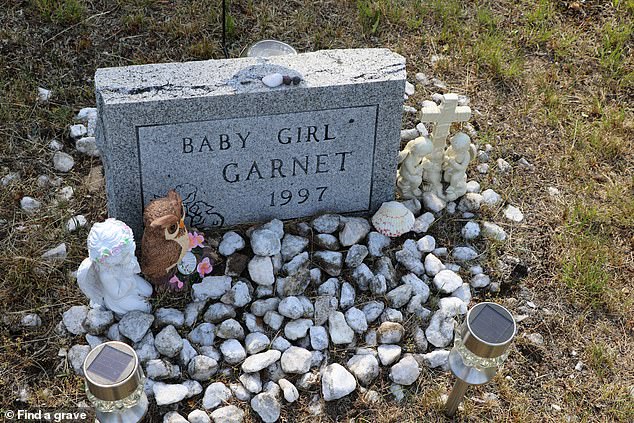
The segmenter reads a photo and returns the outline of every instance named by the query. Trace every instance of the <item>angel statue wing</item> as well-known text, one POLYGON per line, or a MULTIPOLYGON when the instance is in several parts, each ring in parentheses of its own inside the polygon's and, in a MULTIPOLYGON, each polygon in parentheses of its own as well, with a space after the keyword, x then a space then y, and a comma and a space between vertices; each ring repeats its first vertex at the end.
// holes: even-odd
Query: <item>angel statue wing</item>
POLYGON ((91 259, 86 257, 81 263, 77 272, 77 282, 80 289, 92 302, 100 305, 104 305, 103 293, 101 283, 96 270, 91 259))
POLYGON ((403 162, 409 153, 410 152, 406 149, 399 151, 398 155, 398 159, 397 163, 399 164, 403 162))
POLYGON ((471 143, 470 146, 469 150, 470 158, 471 161, 475 159, 477 156, 477 148, 475 144, 471 143))

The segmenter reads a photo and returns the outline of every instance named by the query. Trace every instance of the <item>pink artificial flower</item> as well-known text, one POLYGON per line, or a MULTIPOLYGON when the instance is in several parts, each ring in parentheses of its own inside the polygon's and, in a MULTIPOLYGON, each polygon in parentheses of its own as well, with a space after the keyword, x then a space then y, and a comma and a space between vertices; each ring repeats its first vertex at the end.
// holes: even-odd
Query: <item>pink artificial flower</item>
POLYGON ((205 257, 197 266, 197 270, 201 278, 202 278, 206 275, 212 272, 213 268, 213 267, 208 257, 205 257))
POLYGON ((182 289, 184 285, 184 284, 175 274, 169 281, 169 282, 172 286, 173 287, 177 289, 182 289))
POLYGON ((200 247, 202 246, 204 241, 204 236, 203 235, 196 232, 192 233, 190 232, 188 233, 189 239, 189 250, 194 249, 192 248, 200 247))

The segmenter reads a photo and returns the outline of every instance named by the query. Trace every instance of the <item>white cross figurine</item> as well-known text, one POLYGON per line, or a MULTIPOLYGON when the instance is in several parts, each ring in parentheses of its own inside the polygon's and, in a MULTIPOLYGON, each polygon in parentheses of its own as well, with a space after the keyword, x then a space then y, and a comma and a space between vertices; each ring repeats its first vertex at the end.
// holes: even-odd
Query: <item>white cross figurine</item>
POLYGON ((421 110, 421 122, 426 123, 435 123, 431 138, 435 149, 445 149, 447 137, 452 123, 457 122, 465 122, 469 120, 471 116, 471 110, 469 106, 458 106, 458 95, 452 93, 448 94, 444 94, 440 106, 434 105, 427 103, 421 110))
POLYGON ((452 123, 468 121, 471 116, 471 109, 467 106, 458 106, 458 94, 444 94, 440 106, 438 106, 431 101, 425 102, 421 110, 421 122, 426 123, 435 123, 431 136, 433 147, 433 151, 431 155, 431 166, 424 178, 427 184, 426 191, 434 191, 440 198, 444 198, 442 183, 442 168, 447 137, 452 123))

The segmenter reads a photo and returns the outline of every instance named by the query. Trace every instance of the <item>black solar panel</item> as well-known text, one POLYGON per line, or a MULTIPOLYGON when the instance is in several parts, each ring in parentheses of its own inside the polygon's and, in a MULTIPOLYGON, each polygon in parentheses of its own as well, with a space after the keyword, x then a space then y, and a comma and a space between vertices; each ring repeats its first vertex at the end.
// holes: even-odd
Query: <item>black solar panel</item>
POLYGON ((134 358, 130 355, 108 345, 106 345, 88 367, 88 371, 93 373, 113 383, 118 381, 125 370, 134 358))
POLYGON ((503 343, 509 341, 514 334, 514 322, 511 316, 501 307, 491 304, 486 304, 474 313, 470 314, 469 324, 472 331, 476 336, 486 342, 493 343, 503 343))

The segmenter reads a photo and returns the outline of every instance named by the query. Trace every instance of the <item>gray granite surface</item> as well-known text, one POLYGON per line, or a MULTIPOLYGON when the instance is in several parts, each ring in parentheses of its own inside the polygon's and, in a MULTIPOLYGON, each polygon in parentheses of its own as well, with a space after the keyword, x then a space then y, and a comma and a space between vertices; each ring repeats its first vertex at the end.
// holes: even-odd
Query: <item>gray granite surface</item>
POLYGON ((384 201, 393 200, 405 78, 405 59, 386 49, 326 50, 325 51, 268 58, 247 58, 98 69, 95 78, 99 119, 97 137, 105 167, 109 214, 128 223, 139 237, 141 233, 143 207, 153 198, 165 195, 170 188, 176 187, 183 197, 189 216, 188 225, 203 229, 278 218, 285 219, 307 216, 322 212, 355 213, 373 212, 384 201), (301 84, 267 88, 261 81, 262 77, 273 72, 302 77, 301 84))

